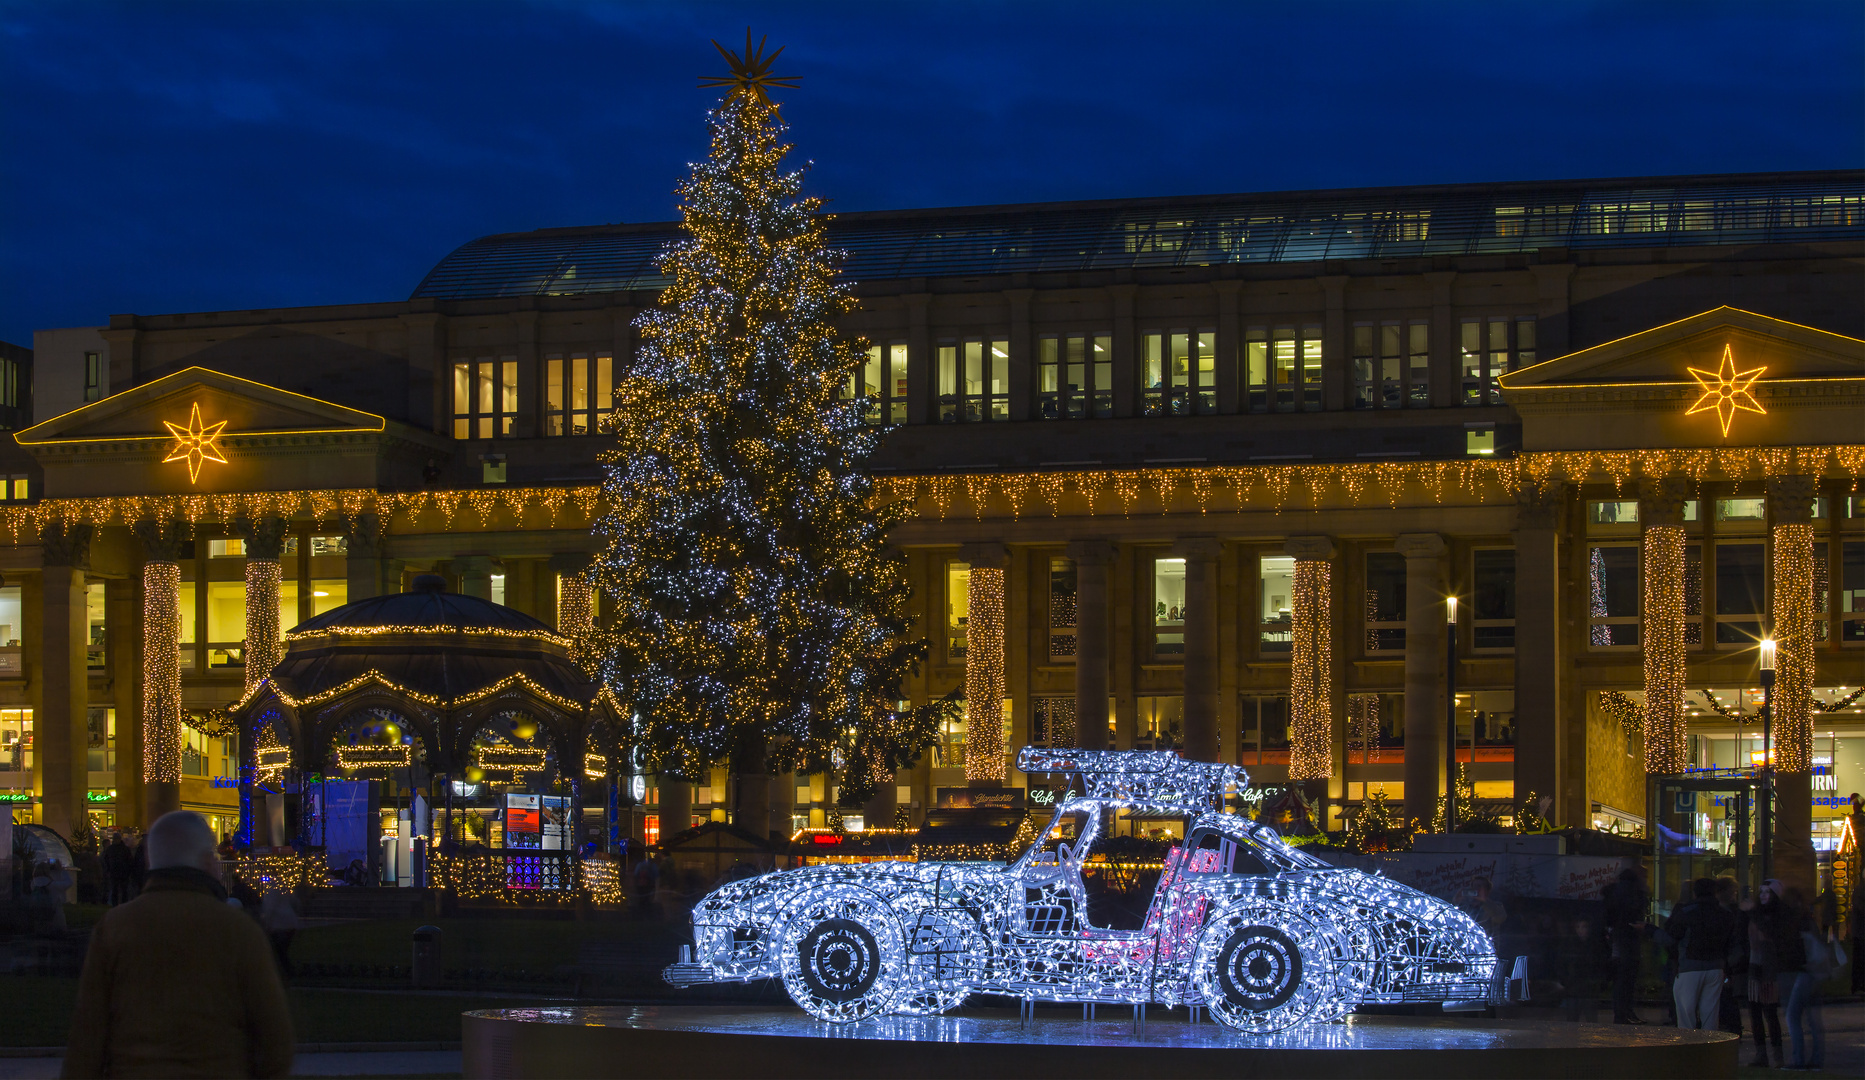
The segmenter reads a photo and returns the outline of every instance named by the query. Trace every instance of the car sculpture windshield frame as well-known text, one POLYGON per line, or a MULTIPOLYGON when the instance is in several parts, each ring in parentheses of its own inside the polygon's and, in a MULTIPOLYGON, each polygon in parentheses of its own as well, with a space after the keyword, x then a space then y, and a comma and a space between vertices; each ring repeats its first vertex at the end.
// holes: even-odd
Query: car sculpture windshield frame
POLYGON ((1225 810, 1249 779, 1239 767, 1186 761, 1171 752, 1076 751, 1024 748, 1016 762, 1022 772, 1067 775, 1068 788, 1046 833, 1009 864, 965 862, 887 862, 819 866, 776 872, 722 886, 701 900, 692 913, 694 944, 664 975, 675 987, 778 978, 797 1005, 818 1019, 844 1023, 890 1014, 941 1014, 981 991, 1033 1001, 1207 1007, 1217 1019, 1244 1033, 1269 1033, 1342 1018, 1360 1004, 1439 1002, 1449 1009, 1476 1008, 1501 1000, 1502 981, 1491 939, 1468 915, 1442 900, 1376 875, 1334 866, 1289 845, 1271 828, 1225 810), (1099 924, 1083 867, 1121 814, 1131 817, 1183 815, 1185 839, 1168 850, 1144 918, 1128 929, 1099 924))

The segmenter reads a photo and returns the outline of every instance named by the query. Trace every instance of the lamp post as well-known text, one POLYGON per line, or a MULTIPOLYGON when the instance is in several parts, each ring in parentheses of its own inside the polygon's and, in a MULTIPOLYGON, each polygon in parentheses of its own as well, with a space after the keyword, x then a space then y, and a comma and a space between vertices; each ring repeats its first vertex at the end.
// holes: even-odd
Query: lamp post
POLYGON ((1453 833, 1456 827, 1455 782, 1457 763, 1456 682, 1457 660, 1457 597, 1453 595, 1446 598, 1447 624, 1447 748, 1445 790, 1446 803, 1445 816, 1445 833, 1453 833))
POLYGON ((1763 692, 1762 714, 1763 728, 1763 759, 1762 763, 1763 783, 1759 792, 1760 802, 1758 809, 1762 871, 1763 880, 1772 876, 1772 829, 1771 825, 1772 781, 1771 715, 1772 693, 1775 682, 1776 643, 1771 637, 1762 639, 1759 646, 1759 678, 1763 692))

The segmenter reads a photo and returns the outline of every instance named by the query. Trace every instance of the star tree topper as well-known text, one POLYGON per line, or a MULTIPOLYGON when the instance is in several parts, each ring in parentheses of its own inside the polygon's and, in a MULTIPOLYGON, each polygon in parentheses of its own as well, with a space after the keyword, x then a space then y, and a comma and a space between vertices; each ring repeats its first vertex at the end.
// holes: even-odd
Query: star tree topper
POLYGON ((202 465, 207 461, 228 463, 217 443, 228 421, 220 421, 210 425, 204 424, 198 402, 193 407, 187 428, 172 422, 162 421, 177 442, 163 462, 187 461, 191 484, 196 483, 202 465))
POLYGON ((725 76, 702 77, 699 86, 703 88, 728 88, 727 100, 740 96, 777 116, 779 106, 770 99, 769 91, 773 89, 796 89, 800 77, 773 76, 768 72, 783 50, 782 46, 767 55, 764 51, 768 38, 761 38, 754 48, 748 27, 744 54, 735 54, 714 39, 713 44, 725 59, 732 74, 725 76))
POLYGON ((1728 435, 1734 414, 1738 410, 1763 415, 1767 412, 1752 393, 1752 386, 1766 370, 1765 365, 1737 373, 1730 344, 1726 344, 1719 370, 1712 372, 1692 367, 1687 369, 1702 390, 1702 394, 1686 415, 1712 410, 1718 414, 1723 436, 1728 435))

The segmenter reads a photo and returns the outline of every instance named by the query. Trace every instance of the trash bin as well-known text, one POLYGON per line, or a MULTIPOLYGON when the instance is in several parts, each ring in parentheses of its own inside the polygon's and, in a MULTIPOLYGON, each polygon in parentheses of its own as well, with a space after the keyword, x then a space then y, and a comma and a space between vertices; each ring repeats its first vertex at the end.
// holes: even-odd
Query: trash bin
POLYGON ((440 986, 442 974, 440 951, 441 928, 431 925, 423 925, 413 932, 412 980, 415 988, 434 988, 440 986))

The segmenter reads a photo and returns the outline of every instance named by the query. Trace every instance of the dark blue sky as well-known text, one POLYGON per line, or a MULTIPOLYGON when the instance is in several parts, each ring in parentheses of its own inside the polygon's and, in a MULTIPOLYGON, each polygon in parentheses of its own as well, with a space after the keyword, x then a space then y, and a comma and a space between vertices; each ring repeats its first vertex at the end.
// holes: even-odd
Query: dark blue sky
POLYGON ((723 70, 707 39, 741 40, 747 23, 787 49, 778 70, 804 79, 784 100, 800 155, 816 161, 811 187, 844 209, 1419 183, 1865 166, 1865 6, 1858 3, 1321 2, 823 3, 190 3, 0 2, 0 338, 28 343, 32 329, 98 323, 110 315, 403 299, 443 254, 474 235, 536 227, 670 218, 672 185, 705 146, 698 76, 723 70))

